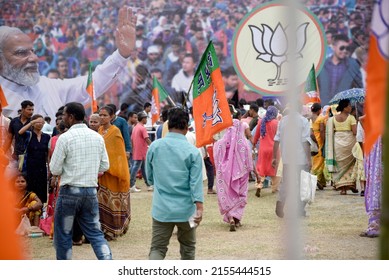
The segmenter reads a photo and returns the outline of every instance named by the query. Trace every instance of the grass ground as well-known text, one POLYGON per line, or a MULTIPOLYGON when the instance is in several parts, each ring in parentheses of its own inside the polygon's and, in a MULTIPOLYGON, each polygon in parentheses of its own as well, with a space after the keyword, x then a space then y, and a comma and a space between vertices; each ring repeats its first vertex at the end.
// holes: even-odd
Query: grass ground
MULTIPOLYGON (((276 195, 272 194, 269 188, 263 189, 261 198, 255 197, 255 189, 254 184, 250 182, 249 189, 248 202, 242 222, 243 226, 235 232, 229 232, 229 227, 223 222, 218 210, 217 195, 205 195, 205 199, 203 221, 197 230, 197 244, 196 259, 235 260, 254 259, 271 260, 284 259, 287 246, 283 241, 286 234, 284 220, 277 217, 274 212, 276 200, 276 195)), ((367 218, 364 207, 364 199, 355 193, 342 196, 331 188, 327 188, 322 191, 317 191, 315 202, 307 207, 308 216, 301 221, 302 239, 301 253, 304 259, 313 260, 354 260, 377 259, 378 253, 378 239, 364 238, 358 235, 367 227, 367 218)), ((132 219, 130 224, 130 228, 126 235, 110 243, 114 259, 148 259, 148 255, 151 237, 151 204, 152 194, 143 186, 142 193, 131 194, 132 219)), ((50 260, 55 259, 55 251, 52 245, 52 241, 47 237, 26 239, 26 245, 32 259, 50 260)), ((96 258, 90 245, 85 244, 78 247, 73 247, 73 259, 83 260, 96 258)), ((179 259, 179 244, 174 235, 170 243, 166 259, 174 260, 179 259)))

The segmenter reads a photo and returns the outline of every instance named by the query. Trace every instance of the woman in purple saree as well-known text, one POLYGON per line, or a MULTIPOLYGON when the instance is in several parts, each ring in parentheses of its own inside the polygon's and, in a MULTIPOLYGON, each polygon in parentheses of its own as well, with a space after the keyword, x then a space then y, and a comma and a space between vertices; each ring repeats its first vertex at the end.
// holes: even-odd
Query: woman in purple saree
POLYGON ((221 139, 214 144, 214 157, 216 169, 216 184, 219 208, 225 222, 230 224, 230 231, 235 231, 240 225, 247 199, 249 174, 253 169, 251 150, 249 143, 245 136, 245 128, 239 120, 234 119, 232 126, 227 129, 222 139, 221 139))
POLYGON ((371 151, 365 158, 366 185, 365 188, 365 201, 366 211, 368 215, 368 226, 366 230, 359 235, 365 237, 378 237, 380 230, 381 199, 382 182, 383 174, 382 149, 382 139, 380 136, 377 142, 373 146, 371 151))

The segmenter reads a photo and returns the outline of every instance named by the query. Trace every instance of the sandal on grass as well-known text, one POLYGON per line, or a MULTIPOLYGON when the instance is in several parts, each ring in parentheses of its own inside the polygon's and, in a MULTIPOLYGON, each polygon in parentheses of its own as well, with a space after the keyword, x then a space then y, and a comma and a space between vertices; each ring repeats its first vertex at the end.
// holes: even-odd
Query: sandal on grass
POLYGON ((236 221, 232 220, 230 222, 230 232, 235 232, 236 231, 236 227, 235 222, 236 221))
POLYGON ((367 232, 363 232, 358 235, 361 237, 365 237, 374 238, 379 237, 379 234, 368 234, 367 232))

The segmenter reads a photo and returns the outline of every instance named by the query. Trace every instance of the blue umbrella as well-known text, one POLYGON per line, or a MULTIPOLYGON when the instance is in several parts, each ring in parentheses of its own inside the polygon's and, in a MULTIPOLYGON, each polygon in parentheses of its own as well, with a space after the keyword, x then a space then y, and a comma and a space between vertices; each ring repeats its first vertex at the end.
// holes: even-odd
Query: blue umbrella
POLYGON ((338 93, 329 101, 329 105, 331 105, 338 104, 340 100, 349 99, 352 104, 353 104, 357 103, 355 102, 362 103, 365 101, 365 89, 361 88, 354 88, 352 89, 346 90, 338 93))

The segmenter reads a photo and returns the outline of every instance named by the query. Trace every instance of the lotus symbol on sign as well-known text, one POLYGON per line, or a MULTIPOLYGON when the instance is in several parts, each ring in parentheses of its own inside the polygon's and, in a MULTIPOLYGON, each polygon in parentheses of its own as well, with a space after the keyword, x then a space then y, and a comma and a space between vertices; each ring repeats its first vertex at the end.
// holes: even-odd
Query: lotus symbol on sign
MULTIPOLYGON (((268 63, 273 63, 276 65, 277 69, 276 75, 274 79, 268 79, 269 85, 278 84, 285 84, 281 78, 281 65, 288 60, 289 52, 288 39, 286 31, 287 28, 283 28, 282 24, 279 22, 274 30, 266 24, 262 24, 262 30, 258 27, 253 25, 249 25, 252 37, 252 41, 254 48, 259 54, 256 58, 268 63)), ((306 42, 306 30, 309 23, 306 22, 298 26, 296 33, 296 43, 295 54, 298 59, 303 57, 301 53, 305 46, 306 42)))

